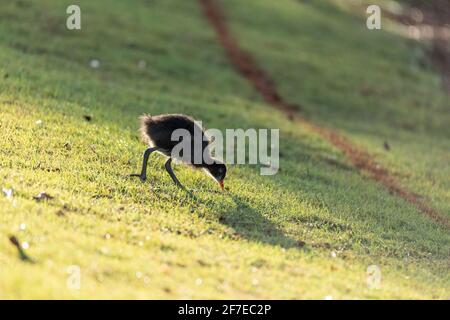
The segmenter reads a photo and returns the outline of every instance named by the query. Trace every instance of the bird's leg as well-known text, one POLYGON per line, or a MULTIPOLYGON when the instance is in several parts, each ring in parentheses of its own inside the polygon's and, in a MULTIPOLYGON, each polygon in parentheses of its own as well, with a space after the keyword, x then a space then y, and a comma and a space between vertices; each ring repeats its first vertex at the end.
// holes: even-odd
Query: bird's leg
POLYGON ((165 167, 170 176, 177 186, 183 189, 185 189, 184 187, 179 181, 175 175, 172 169, 171 165, 172 159, 170 158, 166 161, 165 166, 165 167))
POLYGON ((150 154, 158 149, 157 147, 149 147, 151 148, 147 148, 144 152, 143 157, 142 169, 140 174, 132 174, 129 176, 135 177, 139 177, 142 182, 146 181, 147 175, 146 177, 147 167, 148 161, 150 154))

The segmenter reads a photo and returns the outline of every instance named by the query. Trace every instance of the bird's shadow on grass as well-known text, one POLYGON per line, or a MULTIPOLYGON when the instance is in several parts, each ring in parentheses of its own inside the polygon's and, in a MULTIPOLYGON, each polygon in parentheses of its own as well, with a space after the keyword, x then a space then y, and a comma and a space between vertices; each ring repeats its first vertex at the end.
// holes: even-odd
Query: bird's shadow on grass
POLYGON ((285 234, 282 229, 275 224, 249 205, 245 200, 240 197, 235 195, 231 195, 232 200, 237 206, 231 210, 222 212, 220 216, 219 221, 223 224, 234 229, 238 236, 254 242, 262 243, 281 247, 286 249, 293 248, 301 248, 305 246, 304 242, 298 239, 295 239, 285 234))
MULTIPOLYGON (((230 209, 221 211, 219 217, 219 222, 233 229, 238 237, 246 239, 250 241, 277 246, 287 249, 292 248, 301 248, 305 246, 305 242, 299 239, 295 239, 285 234, 281 228, 267 218, 260 212, 254 208, 243 198, 234 194, 229 193, 228 195, 236 205, 230 209)), ((197 196, 195 191, 185 187, 180 189, 184 195, 181 197, 189 202, 208 206, 207 201, 201 197, 197 196)), ((156 194, 160 194, 161 190, 152 190, 156 194)), ((221 191, 210 191, 223 195, 221 191)))

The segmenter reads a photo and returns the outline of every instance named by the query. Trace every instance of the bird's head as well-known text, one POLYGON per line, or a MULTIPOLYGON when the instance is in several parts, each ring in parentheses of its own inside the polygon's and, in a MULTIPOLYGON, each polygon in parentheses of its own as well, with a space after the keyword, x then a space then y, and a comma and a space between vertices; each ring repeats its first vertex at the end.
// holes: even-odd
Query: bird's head
POLYGON ((206 166, 205 169, 219 184, 222 190, 224 190, 224 180, 226 175, 227 169, 225 164, 217 160, 215 160, 215 162, 206 166))

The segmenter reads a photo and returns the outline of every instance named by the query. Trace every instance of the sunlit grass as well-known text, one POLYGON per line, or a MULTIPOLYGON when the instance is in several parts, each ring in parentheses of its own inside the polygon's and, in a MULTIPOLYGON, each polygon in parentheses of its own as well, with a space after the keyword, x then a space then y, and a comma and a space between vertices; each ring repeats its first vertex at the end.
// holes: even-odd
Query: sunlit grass
MULTIPOLYGON (((0 194, 0 298, 319 298, 448 298, 450 285, 448 266, 450 235, 446 230, 348 165, 342 155, 309 130, 287 122, 283 116, 264 104, 250 86, 232 70, 195 1, 115 1, 80 1, 84 26, 80 33, 65 31, 65 1, 47 0, 24 7, 15 1, 0 4, 0 109, 0 188, 14 189, 12 200, 0 194), (274 177, 260 177, 258 166, 232 166, 226 181, 227 189, 224 194, 203 173, 176 166, 178 178, 196 195, 195 199, 175 187, 163 168, 162 156, 151 156, 148 182, 144 184, 127 176, 139 169, 144 144, 139 141, 137 118, 142 113, 158 114, 166 112, 185 112, 202 121, 209 128, 281 128, 281 171, 274 177), (382 269, 381 289, 369 289, 366 283, 366 268, 374 263, 382 269), (67 267, 78 265, 81 271, 81 290, 70 290, 67 286, 67 267), (13 235, 30 246, 25 251, 33 260, 33 264, 20 259, 16 248, 8 240, 13 235), (32 199, 41 192, 49 193, 54 199, 38 202, 32 199), (101 67, 94 69, 88 65, 92 59, 98 59, 101 67), (146 60, 146 68, 139 68, 139 60, 146 60)), ((255 30, 267 20, 260 14, 261 20, 247 27, 255 30)), ((314 17, 315 23, 321 23, 322 16, 319 10, 314 17)), ((322 91, 320 81, 309 85, 322 91)))

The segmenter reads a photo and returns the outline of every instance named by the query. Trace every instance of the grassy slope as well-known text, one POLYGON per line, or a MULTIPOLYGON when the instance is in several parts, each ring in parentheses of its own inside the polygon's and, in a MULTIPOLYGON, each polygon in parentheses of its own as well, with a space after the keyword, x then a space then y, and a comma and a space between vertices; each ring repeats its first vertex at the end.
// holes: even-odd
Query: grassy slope
MULTIPOLYGON (((444 214, 450 215, 450 138, 449 96, 443 92, 439 75, 432 72, 432 68, 426 60, 426 49, 417 43, 386 32, 368 30, 362 17, 365 13, 362 7, 353 17, 327 1, 306 2, 287 0, 274 3, 270 0, 249 1, 246 6, 238 6, 239 0, 225 2, 234 31, 238 34, 242 46, 254 53, 276 81, 281 93, 288 100, 302 105, 305 116, 341 130, 370 151, 395 174, 402 184, 414 191, 425 196, 427 201, 444 214), (390 153, 383 149, 384 140, 392 147, 390 153)), ((384 19, 384 30, 388 29, 389 22, 384 19)))
MULTIPOLYGON (((47 0, 37 3, 21 0, 0 4, 0 113, 0 186, 15 189, 14 202, 0 196, 0 298, 7 298, 303 298, 322 298, 328 294, 336 298, 448 298, 450 286, 448 267, 450 236, 447 231, 422 216, 418 211, 346 165, 342 155, 311 133, 285 122, 283 117, 259 101, 259 97, 230 67, 195 2, 187 1, 80 1, 83 14, 83 31, 69 33, 64 27, 66 1, 47 0), (180 179, 196 189, 196 199, 189 198, 174 187, 162 169, 162 159, 156 156, 151 160, 151 182, 144 185, 126 176, 138 169, 143 146, 138 140, 136 117, 143 113, 185 112, 203 120, 209 128, 258 127, 281 128, 282 171, 274 177, 260 177, 256 167, 238 166, 230 170, 227 193, 223 194, 201 173, 177 167, 180 179), (381 265, 383 275, 382 288, 378 290, 367 289, 364 270, 371 264, 381 265), (12 234, 30 243, 28 254, 36 260, 33 264, 21 261, 6 237, 12 234), (72 292, 66 285, 66 267, 75 264, 82 268, 82 289, 72 292), (31 198, 43 190, 56 197, 47 203, 36 203, 31 198), (87 66, 92 58, 101 60, 101 67, 95 71, 87 66), (148 61, 146 70, 136 68, 139 58, 148 61), (94 115, 91 123, 82 119, 85 114, 94 115), (24 231, 18 230, 21 223, 27 224, 24 231), (299 241, 306 241, 306 247, 299 246, 299 241)), ((268 17, 247 27, 262 28, 268 17)), ((315 24, 322 25, 321 14, 316 14, 315 24)), ((422 78, 428 73, 417 71, 422 78)))

